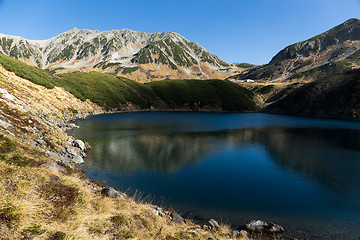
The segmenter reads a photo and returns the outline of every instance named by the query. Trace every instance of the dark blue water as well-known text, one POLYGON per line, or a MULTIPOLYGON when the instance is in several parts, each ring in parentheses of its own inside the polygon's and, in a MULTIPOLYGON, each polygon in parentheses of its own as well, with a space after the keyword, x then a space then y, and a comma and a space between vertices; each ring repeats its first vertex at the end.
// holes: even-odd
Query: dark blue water
POLYGON ((360 239, 360 123, 317 119, 311 119, 265 114, 202 113, 124 113, 118 114, 93 116, 77 122, 81 128, 69 133, 74 136, 87 141, 92 145, 92 150, 81 167, 89 178, 100 181, 123 191, 133 192, 137 190, 143 193, 143 197, 151 200, 155 203, 176 209, 182 214, 199 220, 213 218, 238 228, 249 220, 258 219, 277 222, 287 228, 283 238, 298 237, 302 239, 360 239))

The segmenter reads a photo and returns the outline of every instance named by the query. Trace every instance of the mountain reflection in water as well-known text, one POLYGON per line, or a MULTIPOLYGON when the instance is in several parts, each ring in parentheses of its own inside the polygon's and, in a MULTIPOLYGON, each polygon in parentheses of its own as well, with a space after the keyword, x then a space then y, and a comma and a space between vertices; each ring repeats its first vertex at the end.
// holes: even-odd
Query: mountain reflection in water
POLYGON ((115 169, 125 173, 136 171, 157 171, 169 173, 197 163, 207 156, 217 151, 225 145, 241 148, 251 144, 264 146, 272 161, 282 168, 304 174, 313 180, 333 188, 346 189, 357 186, 358 182, 352 182, 357 178, 360 168, 360 131, 356 130, 338 129, 282 128, 268 128, 262 129, 249 128, 237 130, 204 132, 177 133, 166 135, 138 135, 131 137, 108 137, 92 139, 91 158, 95 160, 90 162, 88 166, 94 168, 98 167, 110 170, 115 169), (332 144, 333 148, 329 148, 332 144))

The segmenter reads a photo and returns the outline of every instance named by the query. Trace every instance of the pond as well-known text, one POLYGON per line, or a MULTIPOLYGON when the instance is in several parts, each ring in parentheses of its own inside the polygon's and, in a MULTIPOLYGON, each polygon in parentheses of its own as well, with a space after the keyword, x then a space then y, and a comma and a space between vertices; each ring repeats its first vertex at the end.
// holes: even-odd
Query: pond
POLYGON ((285 227, 284 238, 292 237, 322 239, 360 239, 360 123, 319 119, 313 119, 254 113, 196 113, 174 112, 149 112, 147 113, 124 113, 93 116, 76 122, 81 128, 68 133, 75 137, 89 142, 92 147, 84 164, 79 166, 90 179, 96 180, 120 190, 139 195, 144 199, 168 208, 172 207, 184 216, 189 217, 201 222, 212 218, 235 227, 240 227, 248 221, 258 219, 275 222, 285 227))

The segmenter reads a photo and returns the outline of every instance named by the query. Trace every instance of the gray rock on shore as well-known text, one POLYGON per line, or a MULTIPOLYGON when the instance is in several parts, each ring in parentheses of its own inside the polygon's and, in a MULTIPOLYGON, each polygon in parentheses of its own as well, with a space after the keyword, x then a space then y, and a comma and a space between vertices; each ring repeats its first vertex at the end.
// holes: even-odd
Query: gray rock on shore
POLYGON ((82 157, 78 155, 76 155, 70 160, 76 164, 80 164, 84 163, 84 161, 82 157))
POLYGON ((211 229, 212 230, 216 231, 220 230, 220 226, 216 220, 212 219, 210 220, 208 221, 210 222, 208 222, 211 229))
POLYGON ((72 147, 68 147, 67 146, 66 151, 73 156, 77 155, 77 151, 72 147))
POLYGON ((76 140, 75 140, 73 144, 75 148, 76 147, 78 148, 82 151, 86 151, 86 149, 85 144, 82 140, 78 139, 76 140))
POLYGON ((282 233, 284 232, 284 228, 281 226, 271 222, 269 223, 266 222, 261 220, 254 220, 245 225, 245 227, 246 229, 251 232, 264 233, 270 233, 277 234, 282 233))
POLYGON ((126 198, 126 195, 125 194, 118 191, 111 187, 106 187, 101 190, 101 195, 105 197, 118 198, 126 198))
POLYGON ((172 222, 182 225, 183 224, 183 220, 181 216, 177 213, 176 212, 172 212, 171 214, 172 222))

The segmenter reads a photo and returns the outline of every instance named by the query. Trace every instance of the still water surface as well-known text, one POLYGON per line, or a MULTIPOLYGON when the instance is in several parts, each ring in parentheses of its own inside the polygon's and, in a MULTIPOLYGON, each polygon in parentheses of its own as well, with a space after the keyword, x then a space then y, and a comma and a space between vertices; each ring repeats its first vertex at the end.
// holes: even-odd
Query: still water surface
POLYGON ((80 166, 85 172, 86 176, 124 191, 132 192, 136 190, 141 191, 155 203, 176 209, 183 215, 200 220, 214 218, 237 228, 252 219, 272 221, 284 226, 287 230, 283 237, 295 237, 317 239, 360 239, 360 124, 352 122, 299 118, 285 116, 262 114, 208 113, 123 113, 117 114, 93 116, 76 122, 81 128, 69 133, 75 137, 88 141, 92 147, 84 164, 80 166))

